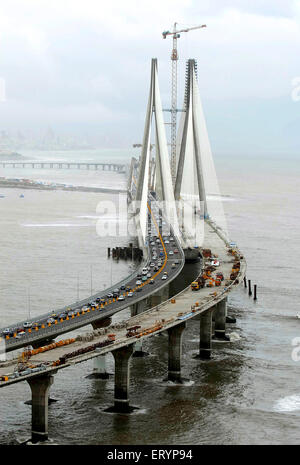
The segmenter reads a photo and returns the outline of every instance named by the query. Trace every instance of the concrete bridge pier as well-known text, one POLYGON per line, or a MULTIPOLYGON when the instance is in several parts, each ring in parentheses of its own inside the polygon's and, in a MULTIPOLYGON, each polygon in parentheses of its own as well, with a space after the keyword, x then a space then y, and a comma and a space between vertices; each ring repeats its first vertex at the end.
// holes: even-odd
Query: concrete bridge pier
POLYGON ((145 299, 141 301, 134 304, 130 306, 131 313, 131 317, 135 316, 143 312, 150 307, 148 305, 147 299, 145 299))
POLYGON ((119 348, 113 351, 112 352, 115 362, 115 378, 114 401, 114 406, 112 410, 119 413, 129 413, 132 409, 129 405, 129 388, 130 370, 130 366, 129 362, 133 352, 133 343, 131 345, 119 348))
POLYGON ((182 340, 183 332, 186 326, 186 322, 183 323, 168 329, 168 335, 169 339, 168 348, 168 380, 173 382, 182 383, 181 372, 181 366, 182 344, 182 340))
POLYGON ((166 285, 161 289, 153 294, 148 298, 149 300, 149 307, 151 308, 162 303, 164 301, 169 299, 169 285, 166 285))
POLYGON ((208 310, 207 312, 200 314, 200 333, 199 354, 199 358, 205 359, 209 359, 211 357, 212 343, 212 310, 208 310))
POLYGON ((221 301, 217 303, 214 310, 215 328, 214 335, 216 339, 227 340, 229 340, 225 333, 226 325, 227 303, 227 298, 226 298, 221 301))
POLYGON ((31 389, 32 395, 32 442, 35 443, 40 441, 44 441, 48 439, 48 403, 49 391, 52 384, 54 380, 54 376, 50 375, 43 375, 28 380, 31 389))
MULTIPOLYGON (((109 374, 106 369, 106 366, 107 354, 102 354, 104 355, 100 355, 97 357, 93 358, 93 372, 89 375, 86 377, 89 379, 107 379, 109 378, 109 374)), ((95 352, 98 352, 102 349, 96 348, 95 352)))
POLYGON ((149 355, 149 353, 144 351, 143 349, 143 345, 142 340, 139 339, 134 345, 134 351, 132 356, 136 358, 141 357, 143 357, 149 355))

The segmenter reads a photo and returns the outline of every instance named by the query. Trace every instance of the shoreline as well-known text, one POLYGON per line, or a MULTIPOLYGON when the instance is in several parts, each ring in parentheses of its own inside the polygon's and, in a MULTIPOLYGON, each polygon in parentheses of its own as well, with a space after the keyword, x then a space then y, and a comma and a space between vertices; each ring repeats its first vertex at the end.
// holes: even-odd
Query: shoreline
POLYGON ((117 194, 120 193, 127 193, 127 189, 117 189, 102 187, 75 186, 68 186, 61 184, 50 185, 42 184, 32 181, 28 182, 12 180, 4 179, 0 179, 0 188, 13 188, 26 189, 45 190, 49 191, 56 190, 70 191, 87 192, 92 192, 113 193, 117 194))

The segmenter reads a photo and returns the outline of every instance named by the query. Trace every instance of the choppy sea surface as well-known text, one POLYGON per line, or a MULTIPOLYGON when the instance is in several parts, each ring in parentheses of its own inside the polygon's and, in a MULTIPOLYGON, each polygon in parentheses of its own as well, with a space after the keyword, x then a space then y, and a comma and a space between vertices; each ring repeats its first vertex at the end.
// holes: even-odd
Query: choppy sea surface
MULTIPOLYGON (((56 375, 50 396, 58 401, 49 406, 49 437, 57 444, 300 444, 300 361, 296 361, 297 349, 295 338, 300 337, 300 288, 299 284, 300 238, 299 229, 300 221, 299 163, 296 158, 264 156, 251 158, 218 156, 215 160, 230 236, 244 252, 248 263, 247 278, 258 285, 258 300, 254 302, 242 285, 230 295, 229 313, 237 318, 237 324, 227 326, 229 332, 235 332, 235 343, 215 343, 211 361, 202 362, 193 358, 198 348, 199 321, 188 322, 183 341, 183 376, 193 382, 180 386, 171 386, 163 382, 167 368, 167 336, 157 336, 150 339, 145 348, 151 355, 141 359, 131 359, 130 403, 140 408, 130 415, 107 414, 103 410, 113 402, 113 375, 106 381, 86 379, 93 368, 92 361, 63 370, 56 375)), ((96 224, 101 215, 97 209, 98 202, 111 200, 111 195, 95 193, 4 189, 0 191, 6 197, 0 198, 0 327, 24 319, 29 313, 33 316, 89 295, 91 289, 101 289, 125 276, 131 266, 130 262, 113 263, 107 259, 107 246, 128 244, 128 237, 102 238, 96 234, 96 224)), ((20 383, 0 390, 0 444, 13 443, 30 437, 31 407, 23 403, 31 397, 28 383, 20 383)), ((19 177, 78 185, 125 186, 126 181, 122 174, 71 170, 1 169, 0 176, 19 177)), ((101 151, 79 152, 24 152, 30 158, 73 160, 123 161, 129 158, 133 151, 101 151)), ((114 372, 113 359, 111 355, 108 360, 108 371, 114 372)), ((126 318, 126 312, 116 318, 126 318)), ((113 213, 110 221, 115 224, 113 213)))

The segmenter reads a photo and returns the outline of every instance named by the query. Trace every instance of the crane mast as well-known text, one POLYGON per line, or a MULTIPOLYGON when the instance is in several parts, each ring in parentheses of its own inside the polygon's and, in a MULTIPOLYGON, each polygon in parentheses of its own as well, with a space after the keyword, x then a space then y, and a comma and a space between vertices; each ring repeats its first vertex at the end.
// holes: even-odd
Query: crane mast
POLYGON ((180 36, 176 31, 176 23, 175 23, 173 32, 173 46, 171 58, 172 62, 172 81, 171 104, 171 171, 173 186, 175 185, 176 177, 176 148, 177 126, 177 65, 178 59, 177 44, 177 40, 180 36))
POLYGON ((194 26, 194 27, 178 30, 177 29, 177 22, 174 23, 173 31, 164 31, 162 34, 163 38, 166 39, 167 35, 172 35, 173 41, 173 47, 171 56, 172 66, 172 72, 171 105, 171 167, 171 171, 173 186, 175 185, 177 164, 176 151, 177 125, 177 111, 178 113, 177 104, 177 63, 179 58, 177 48, 177 41, 180 37, 180 32, 187 32, 191 30, 202 28, 206 27, 206 25, 194 26))

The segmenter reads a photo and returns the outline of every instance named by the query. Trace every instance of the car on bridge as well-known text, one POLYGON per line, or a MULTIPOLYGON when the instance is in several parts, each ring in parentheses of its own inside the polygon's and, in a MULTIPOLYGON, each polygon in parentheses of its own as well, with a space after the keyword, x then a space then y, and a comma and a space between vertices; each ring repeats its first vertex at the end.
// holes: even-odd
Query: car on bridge
POLYGON ((128 295, 128 297, 133 297, 133 292, 129 292, 128 295))
POLYGON ((23 328, 28 329, 26 328, 31 328, 32 326, 32 322, 24 322, 23 324, 23 328))
POLYGON ((41 324, 37 322, 33 322, 35 323, 32 323, 32 327, 35 328, 40 328, 41 326, 41 324))
POLYGON ((8 335, 12 332, 10 328, 5 328, 2 333, 4 335, 8 335))
POLYGON ((21 331, 17 333, 16 338, 19 339, 27 333, 25 331, 21 331))
POLYGON ((124 301, 125 300, 125 296, 121 295, 120 295, 118 299, 120 301, 124 301))

